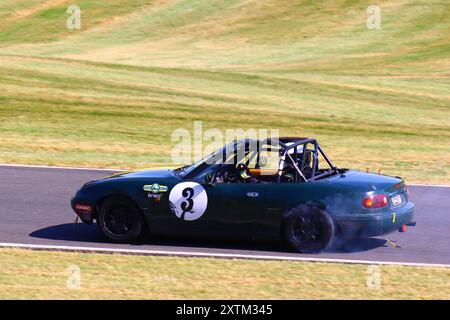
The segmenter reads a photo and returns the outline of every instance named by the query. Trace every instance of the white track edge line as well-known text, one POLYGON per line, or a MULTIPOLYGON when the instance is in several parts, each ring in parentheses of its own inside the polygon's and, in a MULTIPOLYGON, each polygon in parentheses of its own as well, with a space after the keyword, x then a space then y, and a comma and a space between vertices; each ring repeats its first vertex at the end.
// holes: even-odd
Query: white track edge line
POLYGON ((35 165, 11 164, 10 164, 0 163, 0 167, 14 167, 21 168, 52 169, 70 170, 91 171, 106 171, 120 172, 129 171, 124 169, 110 168, 99 168, 77 167, 57 166, 35 165))
POLYGON ((412 183, 406 183, 407 186, 411 186, 424 187, 435 187, 446 188, 450 188, 450 185, 444 185, 428 184, 412 183))
MULTIPOLYGON (((69 170, 92 171, 125 172, 130 170, 123 169, 111 168, 99 168, 79 167, 57 166, 34 165, 12 164, 0 163, 0 167, 10 167, 27 168, 31 168, 54 169, 69 170)), ((408 186, 438 187, 449 188, 450 188, 450 185, 423 184, 419 183, 407 183, 408 186)), ((164 167, 160 167, 158 168, 162 168, 164 167)))
POLYGON ((450 265, 446 264, 413 263, 405 262, 397 262, 379 261, 343 259, 325 258, 297 257, 284 256, 262 255, 233 254, 231 253, 210 253, 194 251, 193 252, 185 251, 150 250, 129 249, 111 248, 88 247, 72 246, 45 245, 35 244, 5 243, 0 243, 0 248, 15 248, 35 250, 64 251, 73 252, 108 253, 113 253, 139 255, 171 256, 190 257, 217 258, 236 259, 259 260, 297 261, 332 263, 357 264, 368 264, 409 266, 418 267, 450 268, 450 265))

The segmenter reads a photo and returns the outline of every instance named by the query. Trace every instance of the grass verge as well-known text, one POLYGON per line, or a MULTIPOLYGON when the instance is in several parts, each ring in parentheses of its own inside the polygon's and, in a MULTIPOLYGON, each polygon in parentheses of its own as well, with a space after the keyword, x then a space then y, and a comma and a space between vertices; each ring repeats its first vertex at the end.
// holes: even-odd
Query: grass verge
POLYGON ((12 163, 103 167, 138 168, 171 164, 171 149, 178 141, 171 141, 171 133, 178 128, 192 129, 194 120, 202 120, 205 128, 279 129, 281 134, 317 137, 337 165, 401 176, 412 182, 449 183, 450 172, 450 2, 440 0, 378 0, 382 16, 382 29, 371 30, 366 27, 368 1, 250 0, 160 0, 151 2, 140 0, 80 0, 82 30, 68 30, 66 9, 72 2, 68 0, 5 0, 0 2, 0 162, 12 163))
POLYGON ((203 258, 188 258, 114 255, 83 253, 32 251, 20 249, 0 249, 0 299, 7 299, 450 299, 450 269, 400 266, 379 266, 381 273, 381 289, 371 289, 367 287, 368 265, 301 262, 230 260, 203 258), (67 283, 71 274, 68 268, 74 265, 80 268, 81 280, 79 289, 69 289, 67 283))

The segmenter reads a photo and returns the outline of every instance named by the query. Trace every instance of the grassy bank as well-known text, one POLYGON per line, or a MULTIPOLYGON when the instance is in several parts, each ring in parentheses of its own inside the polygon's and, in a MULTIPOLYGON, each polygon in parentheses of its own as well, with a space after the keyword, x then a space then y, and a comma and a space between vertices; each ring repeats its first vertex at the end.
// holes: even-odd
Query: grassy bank
POLYGON ((194 120, 203 120, 204 128, 277 128, 284 135, 314 136, 320 140, 337 165, 404 176, 408 181, 448 183, 450 178, 450 5, 444 1, 378 1, 382 11, 382 30, 366 29, 368 1, 331 1, 320 4, 313 1, 197 1, 193 0, 141 1, 77 1, 82 11, 82 30, 66 30, 66 9, 71 1, 29 1, 5 0, 0 5, 0 162, 13 163, 140 168, 156 165, 170 165, 171 133, 177 128, 192 129, 194 120))
MULTIPOLYGON (((364 265, 293 262, 259 261, 132 256, 33 251, 13 249, 0 249, 0 299, 130 299, 323 299, 450 299, 450 269, 391 266, 380 266, 381 276, 381 285, 379 289, 367 287, 368 266, 364 265), (67 284, 70 274, 68 268, 75 265, 80 269, 80 289, 69 289, 67 284)), ((69 280, 72 285, 77 283, 69 280)))

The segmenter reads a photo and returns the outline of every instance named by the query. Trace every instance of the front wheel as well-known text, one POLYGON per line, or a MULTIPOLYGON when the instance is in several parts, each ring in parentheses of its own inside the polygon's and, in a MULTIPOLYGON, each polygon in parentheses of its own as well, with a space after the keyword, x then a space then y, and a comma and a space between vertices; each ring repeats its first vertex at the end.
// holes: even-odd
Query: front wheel
POLYGON ((106 199, 100 207, 97 219, 98 226, 102 234, 109 240, 113 242, 124 243, 129 243, 137 240, 142 235, 145 226, 145 222, 142 214, 135 204, 126 198, 122 197, 113 197, 106 199))
POLYGON ((334 222, 331 216, 324 210, 316 206, 310 205, 300 205, 293 208, 287 212, 284 218, 283 233, 285 239, 291 247, 297 251, 304 253, 315 253, 326 249, 331 246, 334 239, 336 230, 334 222))

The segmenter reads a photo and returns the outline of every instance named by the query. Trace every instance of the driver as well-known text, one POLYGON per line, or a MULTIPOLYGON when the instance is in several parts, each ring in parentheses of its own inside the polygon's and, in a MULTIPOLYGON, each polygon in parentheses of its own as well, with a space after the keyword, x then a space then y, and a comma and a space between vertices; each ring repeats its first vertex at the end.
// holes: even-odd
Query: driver
POLYGON ((260 181, 253 176, 248 168, 245 164, 241 163, 236 166, 230 165, 224 165, 216 174, 214 178, 215 182, 220 183, 264 183, 260 181))
POLYGON ((240 171, 240 176, 243 181, 249 181, 250 178, 250 181, 252 177, 246 169, 244 169, 240 171))
POLYGON ((260 183, 260 181, 253 176, 246 165, 244 164, 239 164, 237 167, 241 181, 241 182, 246 183, 251 183, 255 184, 256 183, 260 183))

